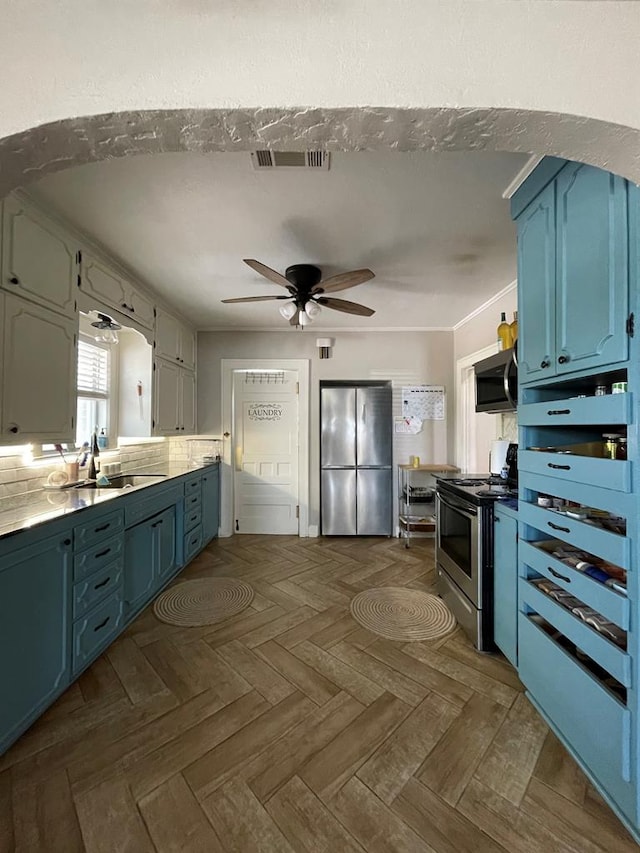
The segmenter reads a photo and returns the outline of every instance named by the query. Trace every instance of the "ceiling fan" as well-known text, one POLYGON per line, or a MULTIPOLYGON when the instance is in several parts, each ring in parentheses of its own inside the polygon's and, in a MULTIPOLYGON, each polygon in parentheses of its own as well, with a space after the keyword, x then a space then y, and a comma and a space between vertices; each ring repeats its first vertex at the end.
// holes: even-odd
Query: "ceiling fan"
POLYGON ((321 269, 312 264, 298 264, 287 267, 283 275, 254 259, 243 259, 246 264, 269 280, 286 288, 289 295, 260 296, 223 299, 222 303, 236 303, 278 300, 289 300, 280 308, 280 312, 293 326, 307 326, 320 312, 320 306, 347 313, 362 316, 372 316, 375 311, 361 304, 324 295, 351 288, 374 278, 374 273, 368 269, 360 269, 332 276, 322 281, 321 269))

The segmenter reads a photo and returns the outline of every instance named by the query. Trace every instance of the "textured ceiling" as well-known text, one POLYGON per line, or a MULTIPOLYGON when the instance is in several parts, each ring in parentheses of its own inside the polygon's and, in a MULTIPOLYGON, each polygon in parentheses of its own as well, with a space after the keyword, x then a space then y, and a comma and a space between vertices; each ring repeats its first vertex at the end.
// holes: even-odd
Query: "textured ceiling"
POLYGON ((359 267, 369 266, 377 275, 372 281, 336 295, 363 303, 377 311, 371 319, 324 310, 313 329, 449 328, 516 278, 515 230, 502 191, 527 159, 526 155, 479 152, 334 152, 329 172, 306 170, 254 171, 248 153, 187 153, 143 155, 87 165, 56 173, 30 186, 29 191, 99 242, 190 319, 198 328, 277 329, 287 325, 278 313, 279 302, 222 306, 221 298, 281 294, 281 288, 266 281, 241 262, 244 257, 253 257, 282 272, 290 264, 306 262, 318 264, 325 276, 359 267))

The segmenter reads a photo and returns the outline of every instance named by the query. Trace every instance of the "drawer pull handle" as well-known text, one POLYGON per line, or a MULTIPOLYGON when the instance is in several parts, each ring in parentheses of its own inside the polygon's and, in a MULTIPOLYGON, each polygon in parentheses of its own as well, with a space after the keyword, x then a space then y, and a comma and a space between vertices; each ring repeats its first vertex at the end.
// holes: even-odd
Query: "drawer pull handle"
POLYGON ((101 532, 106 530, 111 526, 110 522, 103 525, 94 529, 95 534, 96 533, 101 532))
POLYGON ((164 519, 159 519, 161 520, 157 521, 153 524, 152 523, 152 528, 155 528, 163 524, 164 519))
POLYGON ((561 574, 553 569, 552 567, 548 566, 548 570, 552 575, 558 579, 560 579, 567 583, 571 583, 571 578, 568 577, 561 574))
POLYGON ((558 415, 567 415, 571 414, 571 410, 569 409, 561 409, 559 410, 548 410, 547 413, 549 416, 558 415))
POLYGON ((95 555, 95 559, 98 559, 110 553, 112 549, 110 547, 100 552, 95 555))
POLYGON ((190 521, 194 521, 197 520, 198 517, 197 514, 195 514, 190 517, 190 521))
POLYGON ((111 579, 109 575, 107 578, 99 583, 94 585, 94 590, 97 590, 107 585, 111 579))
POLYGON ((551 463, 547 463, 549 468, 559 470, 567 470, 567 471, 571 470, 571 466, 569 465, 563 465, 551 463))
POLYGON ((555 524, 551 522, 547 522, 548 526, 555 530, 564 532, 569 533, 571 532, 569 528, 558 525, 555 524))
POLYGON ((111 616, 107 616, 101 623, 94 627, 94 632, 96 632, 100 630, 106 626, 110 620, 111 616))

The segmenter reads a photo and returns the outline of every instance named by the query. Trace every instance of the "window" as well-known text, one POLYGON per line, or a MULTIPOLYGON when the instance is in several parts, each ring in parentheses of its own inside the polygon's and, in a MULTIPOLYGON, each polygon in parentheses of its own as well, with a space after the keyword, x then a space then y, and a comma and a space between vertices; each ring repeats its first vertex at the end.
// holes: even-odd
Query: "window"
POLYGON ((77 391, 76 445, 80 447, 85 442, 90 441, 93 430, 97 427, 99 431, 109 425, 109 400, 111 355, 109 347, 85 339, 81 336, 78 342, 77 391))

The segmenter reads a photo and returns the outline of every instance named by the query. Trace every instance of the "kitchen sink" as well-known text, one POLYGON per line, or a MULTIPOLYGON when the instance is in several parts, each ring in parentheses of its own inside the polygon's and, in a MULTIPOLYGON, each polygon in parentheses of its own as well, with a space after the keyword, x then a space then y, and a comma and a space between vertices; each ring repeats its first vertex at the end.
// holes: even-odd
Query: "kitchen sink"
POLYGON ((109 477, 109 483, 104 485, 99 485, 93 482, 77 486, 78 489, 120 489, 143 485, 150 484, 162 481, 167 476, 162 474, 120 474, 109 477))

